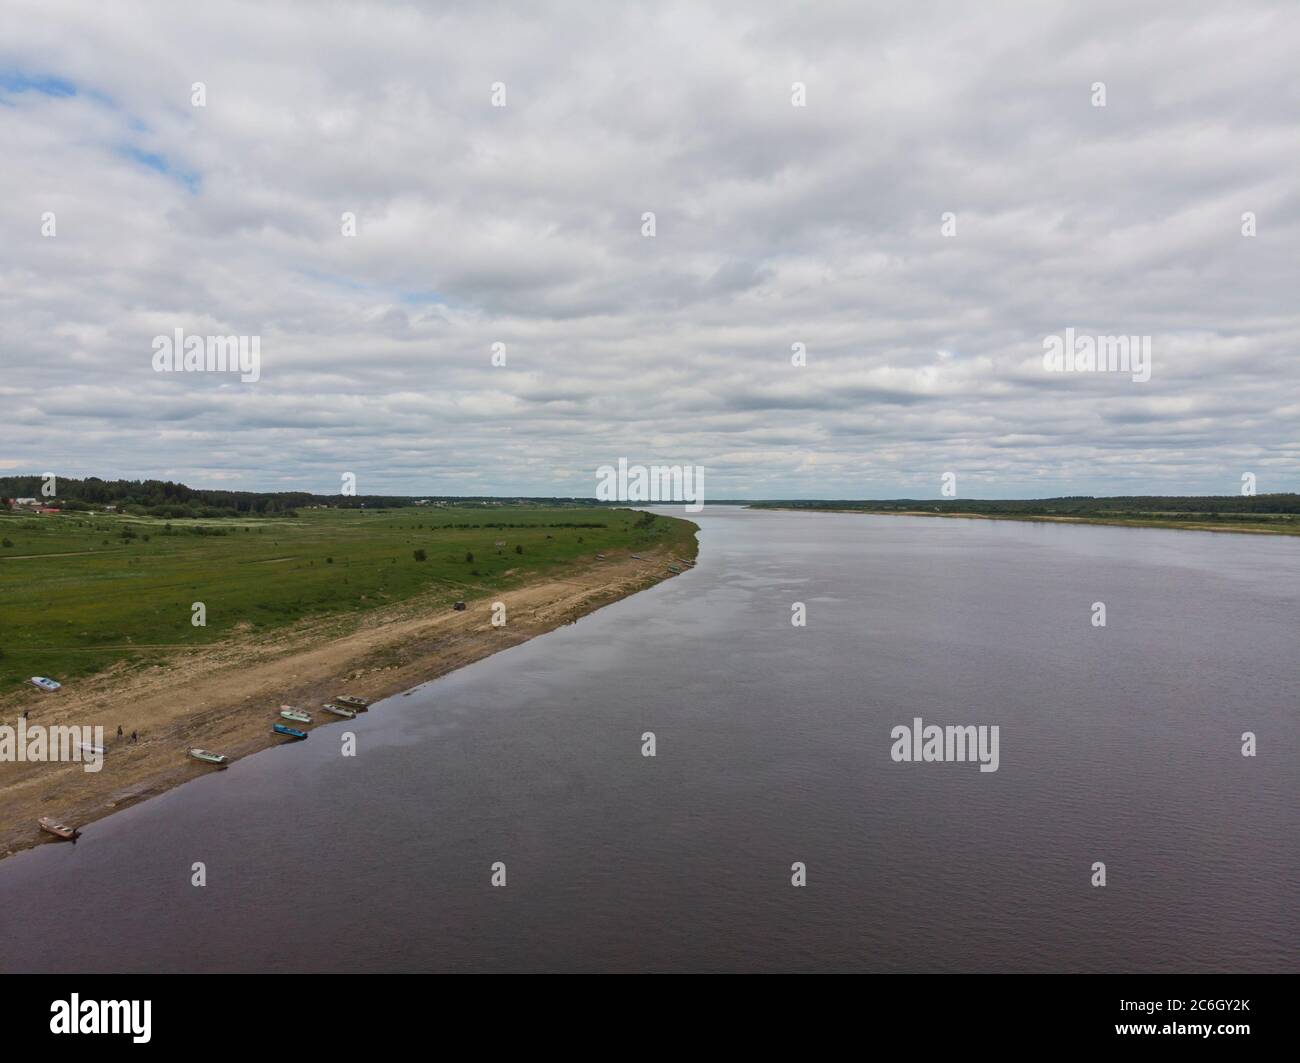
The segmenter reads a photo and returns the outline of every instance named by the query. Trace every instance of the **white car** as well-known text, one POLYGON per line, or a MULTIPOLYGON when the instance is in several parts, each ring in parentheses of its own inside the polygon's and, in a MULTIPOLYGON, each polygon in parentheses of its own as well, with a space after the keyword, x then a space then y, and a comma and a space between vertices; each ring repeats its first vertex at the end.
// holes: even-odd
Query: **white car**
POLYGON ((61 684, 47 677, 35 676, 29 681, 34 685, 46 692, 53 692, 61 689, 61 684))

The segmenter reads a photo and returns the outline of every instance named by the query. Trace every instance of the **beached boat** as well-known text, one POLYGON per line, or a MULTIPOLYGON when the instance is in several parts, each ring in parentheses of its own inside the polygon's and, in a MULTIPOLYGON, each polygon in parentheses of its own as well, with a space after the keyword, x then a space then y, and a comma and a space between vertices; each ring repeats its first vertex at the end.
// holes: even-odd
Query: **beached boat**
POLYGON ((680 574, 681 570, 678 566, 674 565, 667 566, 669 572, 676 574, 680 574))
POLYGON ((453 607, 455 611, 465 611, 466 607, 466 603, 462 601, 455 602, 453 607))
POLYGON ((50 817, 41 817, 38 821, 39 828, 58 837, 74 841, 80 833, 76 828, 70 827, 56 821, 50 817))
POLYGON ((312 722, 312 717, 308 713, 290 706, 282 705, 279 714, 282 718, 300 723, 308 724, 312 722))
POLYGON ((361 711, 366 710, 371 702, 358 696, 345 695, 336 696, 335 703, 341 705, 361 711))
POLYGON ((187 751, 189 756, 194 759, 202 762, 217 765, 224 765, 228 760, 228 756, 196 747, 190 747, 187 751))
POLYGON ((39 676, 33 676, 30 680, 31 684, 46 692, 53 692, 61 689, 61 684, 47 677, 39 676))
POLYGON ((106 752, 104 747, 99 746, 89 743, 79 743, 79 749, 84 753, 93 756, 103 756, 106 752))
POLYGON ((273 731, 278 734, 296 739, 305 739, 309 736, 306 732, 278 723, 273 723, 273 731))
POLYGON ((330 703, 322 704, 322 710, 329 713, 342 717, 351 719, 356 717, 357 711, 346 706, 330 703))

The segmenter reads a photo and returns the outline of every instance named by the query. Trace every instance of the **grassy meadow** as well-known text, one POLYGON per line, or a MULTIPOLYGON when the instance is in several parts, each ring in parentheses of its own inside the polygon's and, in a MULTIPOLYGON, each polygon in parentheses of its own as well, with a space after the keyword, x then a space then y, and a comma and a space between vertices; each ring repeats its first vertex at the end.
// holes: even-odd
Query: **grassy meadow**
POLYGON ((378 509, 302 509, 295 517, 175 520, 97 513, 50 515, 0 514, 0 701, 18 692, 32 675, 46 675, 63 682, 126 659, 154 664, 175 650, 216 642, 232 632, 265 632, 307 617, 346 614, 391 605, 418 594, 435 591, 446 604, 509 587, 607 551, 639 552, 666 543, 676 557, 695 557, 695 526, 684 520, 604 507, 480 505, 378 509), (206 627, 192 625, 192 604, 206 606, 206 627))

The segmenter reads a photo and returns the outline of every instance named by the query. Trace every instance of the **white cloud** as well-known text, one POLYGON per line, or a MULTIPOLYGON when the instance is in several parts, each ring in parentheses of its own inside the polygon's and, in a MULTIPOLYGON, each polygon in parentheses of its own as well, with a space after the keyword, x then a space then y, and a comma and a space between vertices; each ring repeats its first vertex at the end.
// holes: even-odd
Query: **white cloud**
POLYGON ((1182 5, 1160 13, 1109 2, 1086 7, 875 5, 559 5, 524 13, 493 4, 304 6, 93 5, 41 1, 0 10, 0 382, 0 467, 332 490, 342 469, 359 471, 368 491, 591 494, 595 468, 618 457, 706 465, 712 496, 890 496, 937 492, 939 472, 956 469, 965 494, 1233 491, 1250 468, 1264 491, 1300 488, 1300 326, 1293 58, 1300 41, 1288 4, 1182 5), (261 335, 264 373, 256 385, 150 370, 151 337, 176 329, 261 335), (1154 337, 1153 379, 1043 374, 1042 338, 1066 329, 1154 337), (789 106, 793 80, 808 84, 808 107, 789 106), (1107 82, 1108 107, 1089 106, 1090 85, 1107 82), (508 107, 490 107, 492 82, 507 84, 508 107), (42 212, 57 213, 58 237, 40 236, 42 212), (208 107, 190 107, 192 82, 206 83, 208 107), (340 235, 341 212, 357 213, 358 236, 340 235), (1258 237, 1239 235, 1246 210, 1259 216, 1258 237), (658 236, 639 235, 645 210, 657 212, 658 236), (807 344, 808 366, 789 365, 794 341, 807 344), (507 368, 488 363, 495 341, 507 344, 507 368), (957 236, 940 235, 942 212, 957 214, 957 236))

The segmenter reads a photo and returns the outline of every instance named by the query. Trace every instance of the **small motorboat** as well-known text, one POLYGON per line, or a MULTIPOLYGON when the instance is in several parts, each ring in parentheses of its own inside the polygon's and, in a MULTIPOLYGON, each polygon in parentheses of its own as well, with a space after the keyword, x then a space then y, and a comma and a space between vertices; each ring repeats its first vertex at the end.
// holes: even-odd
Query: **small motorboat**
POLYGON ((365 711, 369 706, 370 702, 363 698, 346 694, 335 697, 335 703, 341 705, 361 711, 365 711))
POLYGON ((322 704, 322 710, 340 717, 351 719, 355 718, 357 714, 356 710, 346 706, 330 703, 322 704))
POLYGON ((309 714, 291 706, 281 705, 279 714, 282 718, 300 723, 308 724, 312 722, 312 718, 309 714))
POLYGON ((453 607, 455 611, 466 611, 466 603, 462 601, 455 602, 453 607))
POLYGON ((196 747, 191 747, 186 751, 190 757, 196 760, 206 763, 216 765, 223 765, 227 763, 229 758, 225 755, 196 747))
POLYGON ((34 676, 30 678, 30 683, 47 692, 53 692, 58 690, 62 687, 60 683, 47 677, 39 676, 34 676))
POLYGON ((305 732, 276 722, 273 726, 273 731, 278 734, 299 740, 306 739, 309 735, 305 732))
POLYGON ((106 752, 104 747, 95 745, 90 743, 80 743, 79 748, 82 752, 88 755, 102 757, 106 752))
POLYGON ((60 838, 75 841, 80 832, 75 828, 62 824, 47 816, 39 819, 38 824, 41 829, 60 838))

